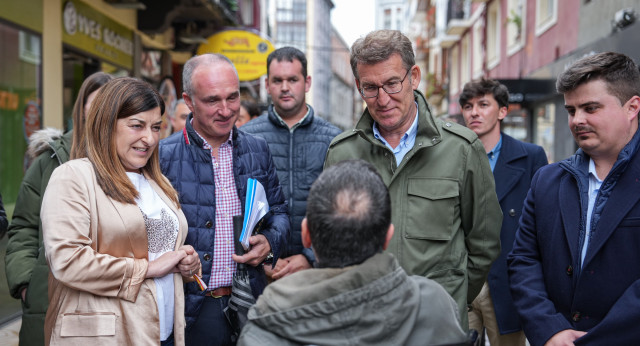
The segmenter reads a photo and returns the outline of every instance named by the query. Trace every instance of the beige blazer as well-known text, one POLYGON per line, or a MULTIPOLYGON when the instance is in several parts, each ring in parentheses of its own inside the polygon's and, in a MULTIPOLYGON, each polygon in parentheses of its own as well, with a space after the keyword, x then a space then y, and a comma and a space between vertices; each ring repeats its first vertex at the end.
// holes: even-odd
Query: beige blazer
MULTIPOLYGON (((45 250, 50 269, 48 294, 50 302, 45 321, 45 339, 47 345, 160 345, 159 321, 155 285, 153 279, 145 279, 148 265, 148 239, 142 213, 136 204, 124 204, 107 197, 97 182, 92 164, 87 159, 71 160, 58 167, 53 173, 43 198, 41 216, 45 250)), ((184 345, 184 302, 182 278, 177 272, 174 276, 175 293, 174 332, 176 345, 184 345)), ((187 223, 183 212, 175 207, 154 181, 149 180, 151 186, 179 218, 179 231, 175 248, 183 245, 187 232, 187 223)))

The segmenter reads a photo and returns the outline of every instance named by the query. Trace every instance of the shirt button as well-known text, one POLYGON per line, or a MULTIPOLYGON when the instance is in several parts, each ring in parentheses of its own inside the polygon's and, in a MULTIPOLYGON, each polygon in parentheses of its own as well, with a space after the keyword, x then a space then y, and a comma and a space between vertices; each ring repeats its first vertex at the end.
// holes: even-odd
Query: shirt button
POLYGON ((210 261, 211 259, 211 255, 207 253, 206 252, 203 256, 204 260, 206 261, 210 261))
POLYGON ((206 228, 211 228, 213 224, 210 220, 206 222, 205 225, 206 228))
POLYGON ((577 312, 574 312, 572 316, 572 320, 575 322, 579 322, 581 318, 581 313, 579 311, 575 311, 577 312))
POLYGON ((568 276, 572 276, 573 272, 573 268, 572 265, 568 265, 570 266, 567 266, 566 271, 566 273, 568 276))
POLYGON ((509 215, 513 217, 514 215, 515 217, 515 211, 514 209, 510 209, 509 211, 509 215))

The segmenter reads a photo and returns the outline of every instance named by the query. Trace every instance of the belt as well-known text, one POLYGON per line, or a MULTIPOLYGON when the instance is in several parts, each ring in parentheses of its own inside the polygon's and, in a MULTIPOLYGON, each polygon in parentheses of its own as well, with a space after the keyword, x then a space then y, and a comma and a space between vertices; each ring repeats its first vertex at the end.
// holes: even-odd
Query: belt
POLYGON ((213 290, 209 291, 206 292, 206 296, 208 296, 214 298, 220 298, 223 296, 230 296, 231 294, 232 288, 229 286, 225 287, 220 287, 213 290))

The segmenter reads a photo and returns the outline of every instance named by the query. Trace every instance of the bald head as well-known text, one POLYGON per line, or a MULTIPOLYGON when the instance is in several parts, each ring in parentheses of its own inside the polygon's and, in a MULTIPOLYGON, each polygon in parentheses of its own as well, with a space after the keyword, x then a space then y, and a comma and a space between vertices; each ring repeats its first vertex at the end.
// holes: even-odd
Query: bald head
POLYGON ((234 65, 225 55, 209 53, 207 54, 198 55, 191 58, 185 63, 183 71, 183 90, 188 96, 193 96, 193 75, 196 69, 201 66, 212 66, 221 65, 230 67, 238 78, 238 75, 234 65))

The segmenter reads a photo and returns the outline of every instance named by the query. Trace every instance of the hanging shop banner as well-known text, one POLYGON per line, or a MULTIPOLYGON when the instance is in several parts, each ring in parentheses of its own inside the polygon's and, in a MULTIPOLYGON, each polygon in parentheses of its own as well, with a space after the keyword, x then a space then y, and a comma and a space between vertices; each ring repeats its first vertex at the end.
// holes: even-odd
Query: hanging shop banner
POLYGON ((43 23, 43 0, 22 0, 18 1, 14 0, 0 0, 0 18, 13 22, 39 33, 42 33, 43 23))
POLYGON ((197 54, 213 53, 218 53, 226 56, 233 62, 238 72, 240 81, 251 81, 259 78, 267 73, 267 68, 266 64, 267 56, 275 49, 269 40, 250 30, 227 30, 215 34, 209 37, 206 43, 201 44, 197 50, 197 54))
POLYGON ((129 69, 133 69, 133 31, 115 21, 88 5, 78 0, 68 0, 63 2, 63 42, 82 50, 90 53, 109 62, 123 67, 129 69))

